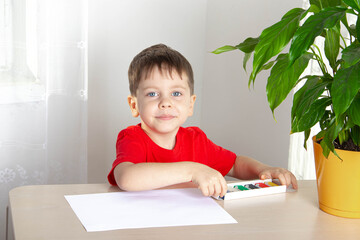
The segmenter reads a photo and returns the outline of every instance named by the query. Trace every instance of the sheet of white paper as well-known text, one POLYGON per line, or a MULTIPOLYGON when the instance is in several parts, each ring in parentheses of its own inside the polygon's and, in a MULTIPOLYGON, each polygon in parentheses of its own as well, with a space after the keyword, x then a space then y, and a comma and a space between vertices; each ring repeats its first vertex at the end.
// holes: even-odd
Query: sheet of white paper
POLYGON ((173 226, 199 225, 236 223, 238 222, 211 198, 202 196, 200 189, 190 188, 184 189, 176 189, 156 190, 136 192, 121 192, 94 194, 76 195, 70 195, 64 196, 85 228, 88 232, 120 229, 137 228, 162 227, 173 226))

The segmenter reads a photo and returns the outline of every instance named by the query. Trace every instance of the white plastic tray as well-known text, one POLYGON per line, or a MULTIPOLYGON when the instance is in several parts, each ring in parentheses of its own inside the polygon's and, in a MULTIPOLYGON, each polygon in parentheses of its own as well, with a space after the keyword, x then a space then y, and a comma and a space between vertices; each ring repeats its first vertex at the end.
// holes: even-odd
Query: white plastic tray
POLYGON ((262 183, 267 185, 274 182, 270 179, 265 179, 267 180, 261 180, 243 181, 235 182, 227 184, 228 188, 228 192, 226 193, 224 197, 221 198, 219 197, 215 199, 222 200, 227 200, 244 198, 251 197, 266 195, 286 192, 286 185, 280 185, 280 183, 276 182, 275 181, 276 186, 272 186, 254 189, 234 191, 233 192, 234 186, 242 186, 250 184, 254 185, 257 183, 262 183))

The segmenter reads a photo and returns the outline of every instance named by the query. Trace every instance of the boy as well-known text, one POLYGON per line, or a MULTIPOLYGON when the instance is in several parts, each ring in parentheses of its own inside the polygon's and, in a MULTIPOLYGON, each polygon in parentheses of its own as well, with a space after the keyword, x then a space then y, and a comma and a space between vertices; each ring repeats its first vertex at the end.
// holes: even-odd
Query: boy
POLYGON ((197 185, 205 196, 224 196, 227 190, 226 182, 223 176, 228 175, 241 179, 255 179, 278 178, 282 184, 291 185, 297 190, 297 184, 295 176, 285 169, 270 167, 248 157, 238 156, 234 153, 212 143, 200 129, 196 127, 185 128, 181 127, 188 117, 192 115, 195 102, 193 72, 190 64, 180 53, 162 44, 159 44, 148 48, 139 53, 132 61, 128 71, 131 95, 127 98, 133 117, 140 117, 141 123, 123 130, 119 133, 116 147, 117 151, 117 157, 108 176, 109 182, 113 185, 118 185, 122 190, 131 191, 149 190, 191 181, 197 185))

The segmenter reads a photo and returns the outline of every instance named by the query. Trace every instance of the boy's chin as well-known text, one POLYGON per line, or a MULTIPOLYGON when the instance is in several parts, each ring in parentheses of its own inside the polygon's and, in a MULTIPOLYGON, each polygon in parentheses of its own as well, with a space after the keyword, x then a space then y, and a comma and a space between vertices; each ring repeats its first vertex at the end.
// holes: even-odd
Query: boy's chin
POLYGON ((169 123, 160 124, 156 126, 154 126, 153 130, 158 133, 161 134, 167 134, 177 132, 181 125, 169 122, 169 123))
POLYGON ((177 132, 180 127, 181 126, 177 126, 175 127, 169 127, 157 128, 156 131, 157 133, 162 134, 168 134, 172 133, 177 132))
POLYGON ((154 124, 148 125, 147 124, 147 129, 157 134, 168 134, 177 133, 177 132, 182 125, 182 121, 174 121, 175 119, 168 121, 155 122, 154 124))

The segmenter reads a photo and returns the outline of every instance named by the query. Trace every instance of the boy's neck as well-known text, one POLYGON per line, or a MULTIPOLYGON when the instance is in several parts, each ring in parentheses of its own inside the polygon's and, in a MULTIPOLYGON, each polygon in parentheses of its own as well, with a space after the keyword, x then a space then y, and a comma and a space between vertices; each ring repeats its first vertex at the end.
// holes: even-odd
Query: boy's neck
POLYGON ((145 128, 144 128, 142 124, 141 127, 144 131, 150 138, 154 143, 161 147, 165 149, 171 150, 174 149, 176 142, 176 136, 179 129, 179 128, 175 131, 170 133, 164 134, 152 132, 152 131, 145 128))

